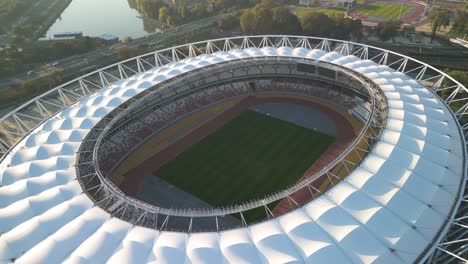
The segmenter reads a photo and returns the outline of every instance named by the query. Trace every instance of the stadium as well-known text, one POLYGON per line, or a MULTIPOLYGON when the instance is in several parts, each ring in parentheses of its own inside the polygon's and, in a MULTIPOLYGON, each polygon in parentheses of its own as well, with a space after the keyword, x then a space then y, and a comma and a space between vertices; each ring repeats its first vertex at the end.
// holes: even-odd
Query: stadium
POLYGON ((363 4, 358 5, 347 11, 346 15, 354 19, 359 19, 365 22, 376 24, 380 22, 392 19, 397 19, 401 20, 403 24, 411 24, 418 21, 419 18, 423 15, 426 10, 428 3, 422 1, 404 0, 398 1, 381 0, 377 1, 368 1, 363 4))
POLYGON ((461 263, 467 260, 468 225, 466 179, 466 114, 468 107, 466 88, 451 77, 427 64, 394 52, 357 43, 331 39, 297 36, 266 35, 224 38, 182 45, 142 55, 84 75, 33 99, 0 120, 0 261, 20 263, 424 263, 461 263))

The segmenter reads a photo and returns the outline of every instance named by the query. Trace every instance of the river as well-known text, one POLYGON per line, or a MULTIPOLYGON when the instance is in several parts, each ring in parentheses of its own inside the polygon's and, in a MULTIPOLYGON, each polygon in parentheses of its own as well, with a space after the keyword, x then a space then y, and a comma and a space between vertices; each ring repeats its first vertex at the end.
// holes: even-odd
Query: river
POLYGON ((46 34, 46 38, 52 38, 54 34, 65 32, 82 32, 86 36, 98 36, 104 34, 108 34, 119 37, 121 39, 127 37, 138 38, 157 31, 157 23, 148 19, 143 19, 134 6, 133 0, 73 0, 60 16, 48 30, 46 34))

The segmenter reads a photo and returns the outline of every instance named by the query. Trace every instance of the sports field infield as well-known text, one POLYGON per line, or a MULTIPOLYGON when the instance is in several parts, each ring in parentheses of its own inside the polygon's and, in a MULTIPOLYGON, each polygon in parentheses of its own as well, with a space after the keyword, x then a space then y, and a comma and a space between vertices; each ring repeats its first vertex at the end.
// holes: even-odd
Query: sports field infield
POLYGON ((313 11, 319 13, 323 13, 328 16, 343 16, 346 10, 347 9, 338 7, 320 8, 314 8, 299 6, 295 6, 291 8, 295 13, 296 15, 300 17, 304 16, 307 12, 313 11))
POLYGON ((162 166, 154 175, 183 190, 192 194, 213 206, 220 206, 238 204, 249 200, 263 197, 267 194, 280 190, 295 183, 328 148, 334 141, 333 137, 249 110, 242 113, 233 120, 191 147, 175 159, 162 166))
POLYGON ((397 4, 378 2, 377 2, 367 5, 358 11, 358 14, 369 16, 380 17, 394 19, 398 19, 403 16, 413 8, 412 6, 397 4))

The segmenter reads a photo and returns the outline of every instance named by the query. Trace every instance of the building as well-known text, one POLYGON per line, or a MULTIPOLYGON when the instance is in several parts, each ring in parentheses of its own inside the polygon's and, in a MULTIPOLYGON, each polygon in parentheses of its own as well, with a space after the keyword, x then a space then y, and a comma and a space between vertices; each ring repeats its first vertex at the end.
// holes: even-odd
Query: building
POLYGON ((79 38, 83 37, 83 33, 81 32, 65 32, 61 33, 58 33, 54 34, 54 38, 60 39, 64 38, 66 39, 75 38, 79 38))
POLYGON ((353 7, 357 4, 356 0, 340 0, 336 2, 336 6, 341 7, 349 8, 353 7))
MULTIPOLYGON (((195 43, 153 52, 89 73, 32 100, 0 120, 1 126, 9 126, 0 133, 0 234, 0 260, 22 263, 60 263, 64 262, 115 263, 266 263, 270 262, 321 263, 447 263, 460 260, 466 261, 466 215, 467 203, 466 138, 468 128, 462 117, 468 113, 468 107, 458 104, 467 97, 467 88, 449 76, 427 64, 390 51, 362 44, 318 38, 295 36, 243 36, 195 43), (263 87, 288 96, 298 93, 338 100, 351 92, 359 93, 367 102, 355 112, 363 119, 363 127, 335 159, 326 161, 326 166, 309 178, 279 192, 236 206, 200 210, 196 208, 180 209, 156 207, 128 197, 105 177, 101 153, 110 154, 113 148, 100 149, 103 137, 120 133, 114 126, 134 119, 148 102, 151 107, 183 98, 202 101, 224 100, 223 96, 249 95, 262 89, 251 81, 278 77, 289 79, 319 80, 340 88, 339 93, 324 92, 309 94, 312 90, 297 86, 263 87), (253 209, 260 209, 268 216, 254 224, 241 219, 241 226, 219 229, 219 224, 227 215, 242 214, 253 209), (298 190, 306 190, 315 193, 315 182, 319 178, 332 185, 303 204, 296 204, 298 190), (274 215, 267 205, 276 201, 289 203, 290 210, 283 214, 274 215), (209 220, 212 227, 209 231, 193 230, 193 224, 201 218, 209 220), (175 219, 185 219, 187 226, 170 228, 175 219), (249 84, 233 85, 233 80, 249 84), (336 168, 344 175, 340 178, 336 168)), ((136 121, 114 145, 132 148, 139 142, 132 141, 144 124, 136 121)), ((175 104, 169 106, 175 114, 179 107, 190 108, 195 104, 175 104)), ((114 155, 112 164, 123 156, 114 155)), ((155 124, 161 120, 148 119, 155 124)))

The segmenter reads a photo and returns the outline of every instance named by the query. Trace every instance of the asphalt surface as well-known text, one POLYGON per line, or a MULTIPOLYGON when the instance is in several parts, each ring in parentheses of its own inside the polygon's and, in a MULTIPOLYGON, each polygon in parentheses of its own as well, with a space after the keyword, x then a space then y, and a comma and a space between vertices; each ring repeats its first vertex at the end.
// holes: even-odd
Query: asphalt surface
POLYGON ((329 135, 336 137, 336 126, 333 121, 326 116, 322 113, 311 108, 301 105, 296 104, 276 103, 269 103, 265 104, 257 105, 251 109, 252 110, 293 124, 329 135))
MULTIPOLYGON (((152 175, 150 175, 144 178, 137 193, 136 198, 140 200, 159 207, 168 208, 186 209, 195 208, 212 208, 212 206, 193 195, 177 187, 172 185, 161 179, 152 175)), ((192 223, 192 230, 206 230, 214 227, 216 223, 214 218, 195 218, 192 223)), ((190 223, 187 218, 170 217, 168 227, 178 229, 188 229, 190 223)), ((226 216, 218 218, 218 225, 221 227, 225 226, 228 227, 240 226, 242 221, 232 216, 226 216)))
MULTIPOLYGON (((215 16, 171 28, 165 31, 154 33, 134 40, 128 44, 119 43, 109 47, 103 48, 82 54, 69 57, 45 64, 36 64, 32 69, 7 78, 0 79, 0 93, 7 91, 27 80, 32 80, 49 75, 56 72, 74 69, 99 69, 108 65, 101 65, 103 58, 111 57, 116 58, 118 49, 122 47, 137 47, 141 45, 150 45, 155 50, 159 49, 173 43, 177 43, 188 42, 195 35, 199 32, 214 29, 211 25, 218 20, 220 16, 215 16)), ((0 117, 6 114, 12 107, 12 105, 0 105, 0 117)), ((26 97, 24 102, 17 102, 16 106, 26 102, 26 97)))
MULTIPOLYGON (((187 192, 157 177, 157 175, 148 175, 143 177, 142 181, 139 185, 135 197, 138 199, 159 207, 180 209, 201 208, 213 208, 210 204, 187 192)), ((331 120, 324 114, 315 109, 301 105, 292 103, 264 103, 250 108, 250 109, 269 116, 307 128, 311 129, 335 136, 337 135, 336 126, 333 120, 331 120)), ((240 220, 232 216, 226 216, 219 219, 218 220, 220 226, 232 227, 241 225, 240 220)), ((192 223, 193 228, 199 229, 203 230, 213 226, 213 218, 198 219, 192 223)), ((171 218, 170 228, 184 229, 188 227, 187 219, 181 218, 171 218)))

